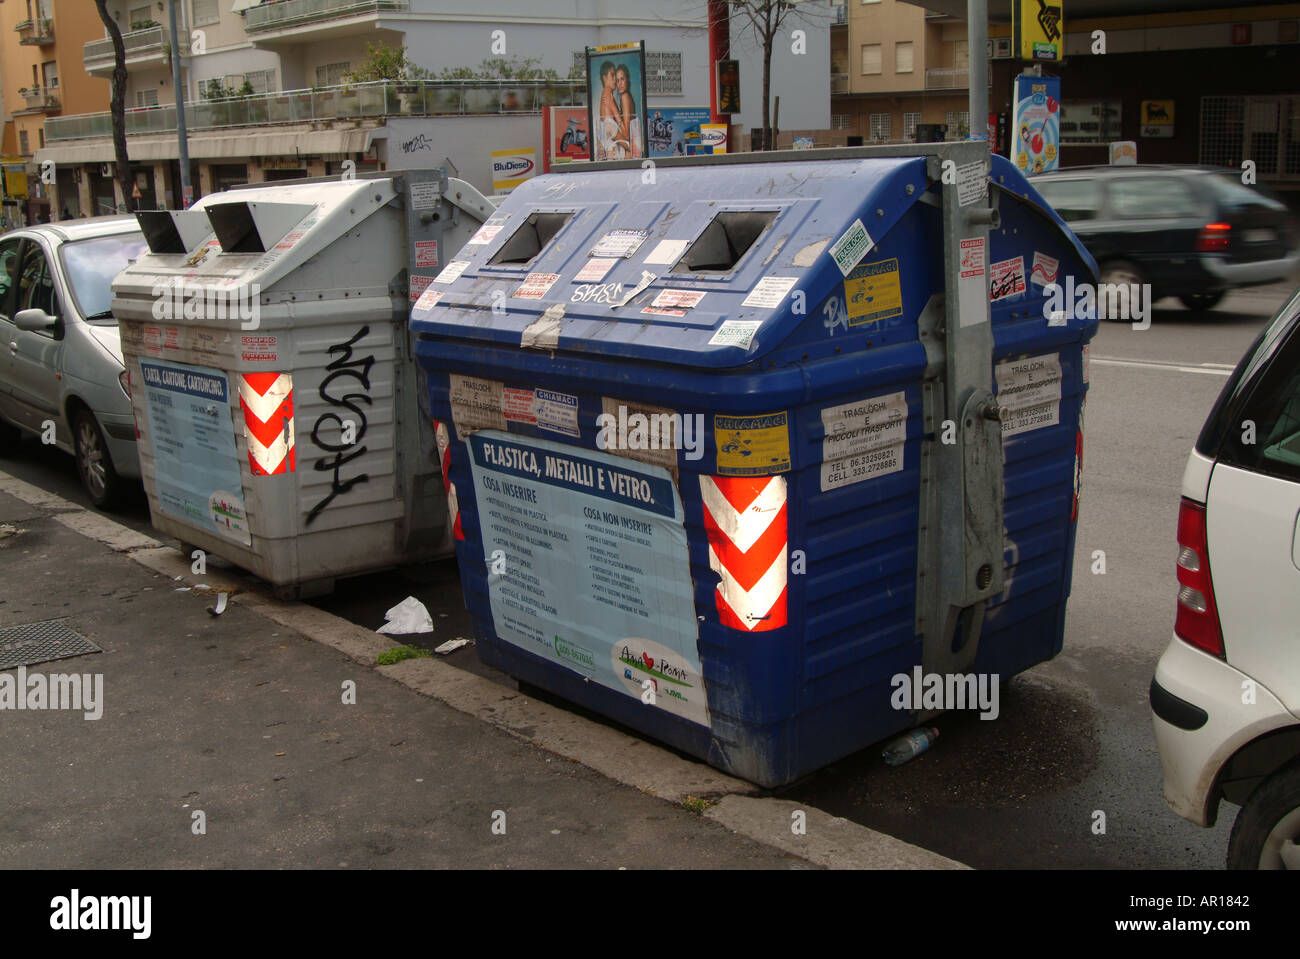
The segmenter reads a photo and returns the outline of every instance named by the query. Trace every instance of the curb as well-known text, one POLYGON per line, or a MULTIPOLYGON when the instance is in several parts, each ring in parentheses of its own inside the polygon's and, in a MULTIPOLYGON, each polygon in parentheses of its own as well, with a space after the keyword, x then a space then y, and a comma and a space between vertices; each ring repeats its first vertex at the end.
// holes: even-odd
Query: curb
POLYGON ((966 865, 888 835, 795 802, 760 796, 760 788, 647 741, 591 721, 432 658, 409 659, 389 666, 376 667, 376 656, 394 646, 392 639, 301 602, 283 600, 218 571, 196 576, 186 556, 157 540, 0 471, 0 490, 34 507, 52 510, 54 520, 167 578, 210 591, 228 593, 230 600, 324 645, 410 689, 492 725, 525 742, 585 766, 613 780, 674 804, 692 800, 715 800, 702 815, 734 832, 816 865, 834 869, 970 869, 966 865), (801 834, 791 828, 797 811, 804 814, 801 834))

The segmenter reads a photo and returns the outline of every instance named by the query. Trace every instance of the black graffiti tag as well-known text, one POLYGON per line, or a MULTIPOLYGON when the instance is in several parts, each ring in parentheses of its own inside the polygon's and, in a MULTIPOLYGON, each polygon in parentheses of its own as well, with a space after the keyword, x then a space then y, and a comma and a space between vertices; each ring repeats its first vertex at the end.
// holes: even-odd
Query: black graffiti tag
POLYGON ((312 508, 306 519, 307 526, 339 495, 349 492, 354 486, 368 481, 368 474, 362 474, 343 481, 340 476, 341 468, 364 454, 367 448, 360 444, 367 428, 367 417, 360 403, 371 406, 369 373, 375 361, 372 354, 353 359, 352 347, 370 332, 367 324, 345 343, 332 345, 327 349, 330 355, 340 354, 326 366, 327 373, 319 389, 320 398, 337 409, 346 410, 356 417, 356 431, 350 442, 342 442, 347 421, 339 412, 327 411, 317 417, 311 433, 311 441, 319 449, 334 456, 320 458, 313 467, 318 471, 334 470, 330 492, 312 508), (350 392, 337 397, 329 391, 332 384, 346 378, 353 378, 367 392, 350 392), (322 425, 332 421, 339 428, 340 443, 331 443, 321 438, 322 425))

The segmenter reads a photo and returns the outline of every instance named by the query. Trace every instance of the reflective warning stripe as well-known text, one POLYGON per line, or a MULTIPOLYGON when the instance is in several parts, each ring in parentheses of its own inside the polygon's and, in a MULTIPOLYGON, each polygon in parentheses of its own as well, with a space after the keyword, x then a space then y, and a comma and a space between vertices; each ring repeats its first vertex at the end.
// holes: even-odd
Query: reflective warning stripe
POLYGON ((721 578, 715 597, 721 624, 751 632, 781 628, 787 623, 787 485, 784 477, 738 477, 702 476, 700 480, 704 511, 704 525, 710 546, 709 555, 710 566, 721 578))
POLYGON ((459 512, 458 500, 454 483, 449 480, 450 462, 450 438, 446 425, 440 421, 434 420, 435 434, 441 468, 448 501, 448 515, 452 523, 454 539, 462 542, 464 538, 459 512))
POLYGON ((295 472, 295 430, 294 426, 292 376, 286 373, 261 372, 240 374, 239 389, 251 470, 254 475, 272 475, 295 472))

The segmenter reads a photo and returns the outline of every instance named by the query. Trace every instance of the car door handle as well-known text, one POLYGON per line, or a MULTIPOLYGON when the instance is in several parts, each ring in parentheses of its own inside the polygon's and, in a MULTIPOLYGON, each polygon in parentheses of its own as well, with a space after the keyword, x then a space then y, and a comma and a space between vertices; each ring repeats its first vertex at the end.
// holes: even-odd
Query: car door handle
POLYGON ((1298 513, 1293 533, 1292 559, 1295 566, 1300 570, 1300 513, 1298 513))
POLYGON ((11 341, 9 344, 9 348, 12 353, 17 353, 18 345, 16 341, 11 341))

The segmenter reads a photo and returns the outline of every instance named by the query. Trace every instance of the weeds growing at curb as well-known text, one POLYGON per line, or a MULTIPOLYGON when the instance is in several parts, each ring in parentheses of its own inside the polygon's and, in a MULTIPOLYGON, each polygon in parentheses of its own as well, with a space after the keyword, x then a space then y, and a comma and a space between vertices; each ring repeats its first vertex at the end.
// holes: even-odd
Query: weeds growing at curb
POLYGON ((391 665, 404 660, 414 658, 429 658, 433 655, 428 650, 408 645, 401 645, 392 648, 378 655, 375 662, 379 666, 391 665))

